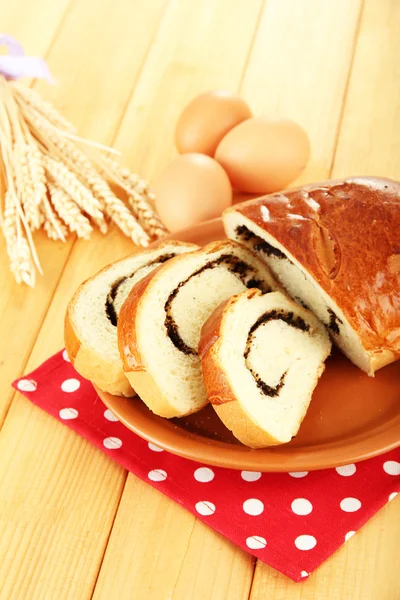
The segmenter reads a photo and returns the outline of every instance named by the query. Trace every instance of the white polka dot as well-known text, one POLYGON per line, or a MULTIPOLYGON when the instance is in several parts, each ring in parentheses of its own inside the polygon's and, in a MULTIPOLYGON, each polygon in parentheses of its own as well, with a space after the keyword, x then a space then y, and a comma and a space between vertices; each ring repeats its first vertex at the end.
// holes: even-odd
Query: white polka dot
POLYGON ((398 494, 398 492, 394 492, 390 494, 388 500, 389 502, 393 500, 398 494))
POLYGON ((251 498, 251 499, 246 500, 243 504, 243 508, 244 512, 248 514, 253 516, 257 516, 261 514, 264 510, 264 506, 263 502, 258 499, 251 498))
POLYGON ((261 477, 261 472, 243 471, 241 473, 242 480, 249 482, 253 482, 259 480, 261 477))
POLYGON ((302 572, 301 570, 301 577, 303 577, 304 578, 309 576, 309 573, 307 571, 303 570, 302 572))
POLYGON ((316 546, 317 542, 316 538, 314 536, 308 535, 301 535, 296 538, 295 542, 294 542, 296 547, 300 550, 306 551, 312 549, 316 546))
POLYGON ((119 438, 115 437, 108 437, 103 440, 103 445, 108 449, 118 449, 122 446, 122 442, 119 438))
POLYGON ((32 379, 21 379, 17 384, 17 388, 21 391, 28 392, 32 392, 36 391, 37 387, 37 382, 32 379))
POLYGON ((209 516, 215 513, 216 508, 214 504, 212 502, 208 501, 201 501, 196 503, 195 507, 198 513, 203 516, 209 516))
POLYGON ((61 384, 61 388, 63 392, 71 393, 76 391, 80 388, 80 384, 81 385, 79 380, 74 378, 71 378, 66 380, 61 384))
POLYGON ((312 503, 308 500, 303 498, 297 498, 292 502, 291 507, 293 512, 297 515, 302 516, 307 515, 311 513, 313 509, 312 503))
POLYGON ((108 409, 106 409, 104 413, 104 416, 108 421, 113 422, 117 422, 118 420, 118 418, 108 409))
POLYGON ((396 461, 386 461, 383 466, 384 471, 388 474, 391 475, 395 476, 400 475, 400 463, 396 461))
POLYGON ((352 464, 348 464, 350 465, 339 466, 341 467, 336 467, 336 470, 339 475, 347 477, 348 476, 353 476, 356 471, 356 465, 352 464))
POLYGON ((308 475, 308 471, 305 471, 301 472, 289 472, 289 474, 291 477, 298 478, 302 478, 308 475))
POLYGON ((158 482, 165 481, 167 478, 167 474, 165 470, 159 469, 153 469, 155 470, 151 470, 148 474, 148 478, 153 481, 158 482))
POLYGON ((212 469, 206 467, 202 467, 195 470, 194 475, 195 479, 199 482, 209 482, 213 480, 214 478, 214 473, 212 469))
POLYGON ((255 536, 248 537, 246 540, 246 544, 249 548, 254 550, 266 548, 267 543, 266 539, 260 536, 254 535, 255 536))
POLYGON ((350 531, 345 534, 345 541, 347 542, 355 533, 355 531, 350 531))
POLYGON ((65 348, 62 353, 62 357, 66 362, 70 362, 70 360, 67 352, 65 348))
POLYGON ((340 508, 345 512, 354 512, 358 511, 361 507, 362 505, 360 501, 356 498, 350 497, 348 497, 343 499, 340 503, 340 508))
POLYGON ((156 445, 150 442, 148 444, 149 449, 155 452, 163 452, 163 449, 156 445))
POLYGON ((66 420, 70 420, 74 419, 78 417, 78 410, 77 410, 73 408, 64 408, 59 411, 59 415, 61 419, 66 420))

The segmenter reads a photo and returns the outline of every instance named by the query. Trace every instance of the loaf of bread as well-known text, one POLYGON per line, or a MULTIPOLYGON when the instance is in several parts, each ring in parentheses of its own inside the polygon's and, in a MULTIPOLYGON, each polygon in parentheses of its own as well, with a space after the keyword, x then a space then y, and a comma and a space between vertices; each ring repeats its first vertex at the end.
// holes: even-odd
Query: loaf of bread
POLYGON ((169 241, 161 244, 155 249, 141 250, 126 258, 108 266, 82 284, 78 289, 68 306, 65 322, 65 344, 68 355, 75 369, 84 377, 90 380, 103 390, 116 395, 133 396, 135 393, 124 374, 117 344, 117 322, 120 309, 134 284, 156 268, 178 254, 186 253, 198 249, 196 245, 179 242, 169 241))
POLYGON ((280 292, 273 292, 263 295, 257 290, 247 290, 224 303, 215 311, 202 328, 199 350, 202 362, 203 377, 209 400, 222 421, 243 444, 255 448, 270 446, 289 442, 296 434, 308 408, 313 391, 324 368, 324 362, 330 352, 331 344, 326 328, 311 312, 296 304, 280 292))
POLYGON ((400 183, 385 179, 361 177, 328 182, 270 195, 235 206, 224 213, 223 221, 228 237, 241 242, 259 254, 263 258, 292 297, 314 312, 328 328, 334 341, 355 364, 371 376, 375 371, 400 357, 400 183))
POLYGON ((118 339, 120 352, 127 378, 140 397, 155 414, 169 418, 182 416, 198 411, 208 402, 202 378, 198 347, 202 325, 218 305, 229 297, 246 289, 255 287, 267 292, 278 287, 267 265, 248 249, 232 241, 223 241, 210 244, 198 251, 174 258, 135 285, 121 310, 118 326, 118 339))

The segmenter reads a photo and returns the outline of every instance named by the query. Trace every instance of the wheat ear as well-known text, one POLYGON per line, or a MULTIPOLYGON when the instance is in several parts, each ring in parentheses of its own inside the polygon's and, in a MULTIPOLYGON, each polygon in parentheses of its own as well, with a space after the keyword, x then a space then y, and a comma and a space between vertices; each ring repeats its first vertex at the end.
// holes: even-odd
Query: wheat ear
POLYGON ((92 232, 92 228, 88 219, 80 212, 79 208, 63 189, 53 183, 49 182, 48 186, 50 194, 51 201, 54 208, 60 218, 68 227, 70 231, 75 232, 79 238, 89 239, 92 232))
POLYGON ((36 200, 29 159, 30 148, 25 142, 21 141, 15 143, 13 147, 13 163, 17 190, 20 198, 27 222, 32 231, 39 229, 41 222, 41 214, 36 200))
POLYGON ((46 101, 33 89, 14 81, 10 83, 19 100, 34 109, 55 126, 73 134, 76 132, 76 128, 56 110, 52 104, 46 101))
POLYGON ((133 212, 145 230, 149 232, 150 236, 154 238, 159 238, 165 236, 168 232, 150 203, 149 198, 154 198, 147 183, 136 175, 131 173, 128 169, 122 167, 115 161, 108 157, 102 156, 99 160, 99 167, 104 175, 115 183, 128 194, 128 200, 133 212))
POLYGON ((60 240, 65 242, 68 234, 68 230, 64 224, 59 218, 57 214, 54 211, 46 195, 42 202, 41 207, 41 211, 44 216, 44 229, 50 239, 56 240, 60 240))
POLYGON ((87 214, 88 214, 97 225, 102 233, 106 232, 107 228, 101 208, 101 203, 91 192, 88 188, 83 185, 72 171, 63 163, 59 160, 55 160, 46 155, 45 160, 45 166, 50 178, 52 178, 58 187, 64 190, 69 197, 87 214))

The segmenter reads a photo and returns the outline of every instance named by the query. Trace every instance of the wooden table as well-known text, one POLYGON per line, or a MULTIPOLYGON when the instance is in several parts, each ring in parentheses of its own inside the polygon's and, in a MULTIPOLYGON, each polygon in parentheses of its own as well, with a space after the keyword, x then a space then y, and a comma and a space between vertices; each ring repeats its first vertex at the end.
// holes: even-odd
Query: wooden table
MULTIPOLYGON (((79 133, 122 150, 126 164, 151 180, 174 155, 173 134, 175 121, 186 102, 199 92, 214 88, 239 90, 258 114, 292 117, 305 127, 312 141, 312 158, 301 182, 361 174, 400 177, 400 0, 123 0, 0 0, 1 30, 16 36, 30 53, 45 56, 59 84, 53 87, 41 83, 36 87, 78 126, 79 133)), ((17 286, 6 271, 5 248, 1 240, 2 282, 0 290, 1 335, 0 362, 0 599, 193 600, 400 600, 400 500, 394 500, 303 584, 297 584, 241 551, 167 498, 128 473, 86 442, 11 390, 10 381, 62 347, 63 314, 69 297, 81 281, 107 263, 128 253, 132 245, 115 230, 105 238, 98 234, 89 242, 71 240, 64 244, 51 242, 39 235, 36 239, 45 273, 34 290, 17 286)))

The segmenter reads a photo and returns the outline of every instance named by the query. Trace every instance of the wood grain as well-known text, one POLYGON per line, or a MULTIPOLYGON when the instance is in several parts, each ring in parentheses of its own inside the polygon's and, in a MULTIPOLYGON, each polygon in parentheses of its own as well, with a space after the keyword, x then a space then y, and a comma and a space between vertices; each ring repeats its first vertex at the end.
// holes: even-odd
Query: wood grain
MULTIPOLYGON (((6 267, 8 260, 3 236, 0 235, 0 258, 2 266, 2 284, 0 288, 0 314, 8 316, 2 323, 2 334, 7 343, 0 343, 0 427, 12 396, 9 382, 20 373, 26 360, 34 338, 39 330, 41 319, 48 302, 48 286, 53 282, 53 287, 57 280, 58 264, 51 255, 50 248, 57 252, 51 242, 43 237, 41 258, 46 274, 46 279, 40 279, 34 293, 25 286, 18 286, 6 267), (39 312, 39 320, 27 319, 20 320, 19 316, 29 300, 33 309, 39 312)), ((1 0, 0 5, 2 31, 14 36, 24 44, 27 52, 39 55, 46 55, 54 40, 68 8, 70 0, 61 0, 57 2, 50 0, 39 0, 34 4, 28 0, 22 0, 14 3, 7 0, 1 0), (47 15, 47 27, 44 32, 40 26, 43 13, 47 15)))
POLYGON ((146 484, 130 476, 125 487, 122 503, 119 508, 93 598, 99 600, 112 598, 113 590, 118 589, 118 600, 179 599, 241 600, 248 597, 252 578, 251 557, 247 555, 214 532, 210 535, 210 529, 185 510, 146 484))
POLYGON ((116 141, 116 147, 120 150, 131 168, 153 181, 176 153, 174 145, 174 128, 180 113, 188 101, 198 93, 218 88, 236 91, 244 70, 263 2, 259 0, 235 0, 227 1, 203 0, 197 2, 183 0, 171 4, 152 47, 139 81, 122 121, 116 141))
POLYGON ((354 536, 305 581, 299 584, 291 581, 268 566, 258 561, 252 588, 251 600, 265 600, 266 590, 274 600, 395 600, 400 599, 399 574, 400 561, 397 548, 400 534, 400 521, 399 516, 400 500, 393 501, 376 515, 354 536))
POLYGON ((298 181, 292 184, 322 180, 328 177, 339 125, 343 99, 350 67, 361 7, 361 0, 340 0, 333 2, 329 0, 269 0, 266 4, 242 86, 243 94, 250 99, 255 112, 274 118, 291 118, 301 124, 308 133, 311 144, 311 160, 298 181))

